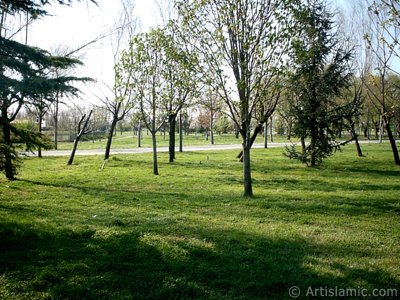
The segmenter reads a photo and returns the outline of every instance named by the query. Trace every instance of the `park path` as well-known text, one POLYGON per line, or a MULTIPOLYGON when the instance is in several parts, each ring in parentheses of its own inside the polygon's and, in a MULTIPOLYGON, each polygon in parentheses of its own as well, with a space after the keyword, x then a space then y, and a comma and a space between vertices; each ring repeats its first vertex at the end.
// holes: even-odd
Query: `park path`
MULTIPOLYGON (((235 149, 241 149, 243 145, 239 144, 232 144, 228 145, 208 145, 188 146, 184 146, 183 149, 184 152, 197 151, 215 151, 235 149)), ((134 154, 147 153, 152 152, 152 148, 146 148, 117 149, 111 149, 111 154, 134 154)), ((42 155, 47 157, 64 156, 69 156, 72 150, 51 150, 49 151, 42 151, 42 155)), ((85 156, 94 155, 104 155, 105 150, 103 149, 80 150, 78 149, 75 155, 85 156)), ((268 147, 274 148, 279 147, 283 147, 291 143, 269 143, 268 147)), ((168 152, 168 147, 158 147, 156 152, 168 152)), ((264 148, 264 144, 253 144, 252 148, 264 148)), ((30 153, 25 153, 26 155, 30 156, 34 156, 36 155, 35 151, 30 153)), ((178 152, 180 148, 176 147, 176 152, 178 152)))
MULTIPOLYGON (((208 145, 186 146, 182 147, 184 152, 197 151, 215 151, 237 149, 242 149, 242 144, 229 144, 227 145, 208 145)), ((133 154, 148 153, 152 152, 152 148, 143 147, 145 148, 118 149, 111 149, 111 154, 133 154)), ((41 155, 49 157, 69 156, 72 150, 51 150, 49 151, 43 151, 41 155)), ((78 149, 75 155, 83 156, 98 155, 104 155, 105 149, 100 149, 80 150, 78 149)), ((268 145, 269 148, 275 148, 289 146, 294 144, 290 142, 269 142, 268 145)), ((253 144, 252 148, 264 148, 264 143, 257 143, 253 144)), ((158 147, 156 152, 168 152, 168 147, 158 147)), ((364 141, 360 141, 361 144, 378 143, 380 141, 374 140, 364 141)), ((28 156, 36 156, 37 154, 35 152, 23 153, 28 156)), ((176 147, 176 152, 178 152, 180 148, 176 147)), ((386 139, 382 142, 388 142, 386 139)))

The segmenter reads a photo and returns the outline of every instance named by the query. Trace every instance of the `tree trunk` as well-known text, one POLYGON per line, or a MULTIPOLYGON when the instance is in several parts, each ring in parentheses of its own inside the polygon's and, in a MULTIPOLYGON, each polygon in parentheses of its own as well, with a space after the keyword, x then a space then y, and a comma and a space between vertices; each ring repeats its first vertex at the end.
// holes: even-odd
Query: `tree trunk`
POLYGON ((238 139, 239 139, 239 128, 238 130, 237 125, 235 125, 235 138, 238 139))
POLYGON ((55 110, 53 118, 54 122, 54 147, 56 151, 58 148, 58 118, 59 108, 58 95, 57 93, 57 98, 55 104, 55 110))
POLYGON ((159 175, 158 170, 157 153, 156 135, 156 133, 154 130, 151 135, 152 135, 152 139, 153 155, 153 174, 155 175, 159 175))
MULTIPOLYGON (((256 139, 258 134, 262 131, 263 124, 261 121, 255 128, 252 135, 250 139, 250 142, 249 147, 251 148, 253 144, 256 139)), ((239 158, 240 162, 242 162, 244 161, 243 154, 243 150, 241 150, 241 151, 237 156, 238 160, 239 158)))
POLYGON ((108 159, 110 155, 110 151, 113 137, 113 134, 117 124, 117 119, 115 118, 114 117, 110 126, 108 137, 106 145, 104 160, 108 159))
POLYGON ((268 147, 268 123, 265 123, 264 126, 264 148, 267 149, 268 147))
POLYGON ((351 135, 355 143, 358 156, 361 157, 363 156, 362 152, 358 138, 358 134, 356 132, 354 122, 351 122, 351 135))
POLYGON ((141 121, 139 121, 137 135, 138 140, 137 143, 137 147, 139 148, 141 147, 142 133, 142 128, 141 121))
POLYGON ((302 154, 305 155, 306 153, 306 149, 305 138, 303 137, 301 137, 301 142, 302 154))
POLYGON ((317 155, 315 147, 315 144, 317 139, 315 135, 315 130, 311 130, 311 134, 310 149, 310 165, 311 167, 315 167, 317 164, 317 155))
POLYGON ((270 120, 269 126, 270 132, 270 140, 272 144, 273 141, 273 118, 271 115, 270 120))
POLYGON ((175 156, 175 137, 176 119, 176 115, 174 114, 170 114, 169 117, 169 159, 169 163, 174 162, 175 156))
POLYGON ((78 124, 78 132, 75 138, 72 151, 68 160, 67 165, 71 165, 73 162, 78 143, 82 135, 88 133, 88 131, 87 131, 90 119, 93 112, 93 110, 91 110, 89 114, 86 119, 86 115, 86 114, 82 116, 78 124), (83 127, 81 128, 82 123, 83 123, 83 127))
POLYGON ((179 152, 183 152, 183 129, 184 131, 183 125, 182 114, 180 114, 179 117, 179 152))
POLYGON ((243 166, 244 186, 244 197, 249 198, 253 197, 252 183, 251 172, 250 151, 251 146, 249 142, 250 141, 244 141, 243 144, 243 166))
POLYGON ((213 121, 214 117, 213 116, 213 112, 211 112, 210 115, 210 141, 211 145, 214 145, 214 138, 213 125, 213 121))
MULTIPOLYGON (((42 132, 42 125, 43 113, 41 112, 39 112, 38 127, 39 134, 43 133, 42 132)), ((38 157, 41 158, 42 158, 42 148, 39 144, 38 149, 38 157)))
POLYGON ((379 141, 381 144, 383 140, 383 136, 384 122, 382 115, 380 118, 379 125, 379 141))
MULTIPOLYGON (((15 177, 13 165, 11 151, 11 130, 10 125, 5 119, 4 122, 0 125, 2 125, 3 138, 5 147, 4 152, 4 171, 7 179, 10 180, 15 180, 15 177)), ((4 112, 3 113, 3 115, 7 115, 4 112)))
POLYGON ((394 161, 396 165, 400 165, 400 159, 396 143, 396 141, 394 138, 391 127, 390 126, 390 122, 389 120, 385 120, 386 125, 386 129, 391 146, 394 158, 394 161))
POLYGON ((78 136, 77 135, 74 141, 73 148, 68 161, 67 164, 68 165, 72 165, 74 158, 77 147, 80 137, 78 136))

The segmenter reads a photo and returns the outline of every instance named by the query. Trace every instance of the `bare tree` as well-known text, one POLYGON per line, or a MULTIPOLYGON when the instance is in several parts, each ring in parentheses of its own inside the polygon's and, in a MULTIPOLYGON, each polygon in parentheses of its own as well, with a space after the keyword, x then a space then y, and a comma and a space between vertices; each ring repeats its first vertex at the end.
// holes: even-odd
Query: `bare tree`
POLYGON ((88 116, 84 114, 79 121, 78 126, 78 132, 74 140, 73 146, 67 165, 72 165, 77 148, 79 142, 81 138, 84 134, 88 134, 90 132, 89 127, 89 122, 93 111, 91 110, 88 116))
POLYGON ((371 73, 363 79, 367 82, 365 85, 368 89, 368 93, 372 102, 380 112, 381 116, 382 124, 385 128, 389 139, 393 154, 395 164, 400 166, 400 158, 397 147, 395 138, 392 131, 391 122, 395 114, 393 107, 393 101, 388 92, 391 87, 387 77, 392 73, 396 71, 392 68, 392 64, 393 59, 396 55, 397 43, 400 37, 400 28, 389 22, 385 22, 389 17, 391 12, 389 7, 385 6, 378 6, 380 7, 370 6, 369 16, 372 22, 371 32, 365 36, 368 46, 371 50, 376 60, 375 70, 377 71, 376 77, 371 73))

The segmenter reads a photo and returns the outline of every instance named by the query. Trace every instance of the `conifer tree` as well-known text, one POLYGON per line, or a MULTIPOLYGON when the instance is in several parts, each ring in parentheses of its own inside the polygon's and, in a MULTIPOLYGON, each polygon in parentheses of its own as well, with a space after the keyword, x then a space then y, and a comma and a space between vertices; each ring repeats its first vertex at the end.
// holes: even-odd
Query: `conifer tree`
POLYGON ((335 100, 342 93, 342 89, 348 85, 351 75, 348 66, 348 62, 351 58, 351 51, 342 49, 339 44, 332 19, 333 15, 327 10, 323 1, 319 0, 310 0, 295 13, 296 21, 299 25, 299 36, 293 40, 291 54, 295 66, 291 75, 291 90, 294 96, 291 105, 291 113, 296 120, 293 129, 294 134, 302 140, 303 148, 300 153, 295 146, 287 148, 287 157, 298 159, 310 166, 314 166, 330 155, 342 145, 336 141, 337 129, 345 120, 343 114, 343 108, 338 106, 335 100), (309 139, 309 143, 303 143, 309 139))

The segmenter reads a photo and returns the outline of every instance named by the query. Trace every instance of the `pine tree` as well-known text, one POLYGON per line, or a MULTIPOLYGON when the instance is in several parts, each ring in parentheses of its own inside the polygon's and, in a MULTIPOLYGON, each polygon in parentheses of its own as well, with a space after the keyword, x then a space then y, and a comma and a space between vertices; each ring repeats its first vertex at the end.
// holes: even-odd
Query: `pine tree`
POLYGON ((290 78, 290 88, 294 96, 291 105, 291 113, 296 120, 293 129, 294 134, 302 140, 302 151, 298 152, 296 147, 287 148, 287 157, 298 159, 310 166, 314 166, 333 153, 340 147, 341 143, 336 142, 337 129, 344 121, 343 110, 335 102, 336 97, 340 96, 342 89, 347 86, 351 77, 347 62, 351 59, 351 51, 341 49, 336 34, 333 30, 332 14, 328 12, 322 0, 311 0, 294 14, 299 25, 299 35, 292 43, 291 55, 294 62, 294 68, 290 78), (309 139, 308 145, 304 142, 309 139))

